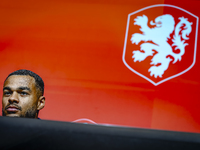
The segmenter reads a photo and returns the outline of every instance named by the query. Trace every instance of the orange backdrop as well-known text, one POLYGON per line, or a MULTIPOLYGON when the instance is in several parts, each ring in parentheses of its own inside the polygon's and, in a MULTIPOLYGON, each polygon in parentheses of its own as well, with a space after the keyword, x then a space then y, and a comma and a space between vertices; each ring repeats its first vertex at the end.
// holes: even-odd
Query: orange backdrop
MULTIPOLYGON (((79 0, 33 0, 29 1, 25 0, 1 0, 0 5, 0 73, 1 97, 2 95, 2 88, 4 80, 8 74, 18 69, 29 69, 38 74, 44 79, 45 87, 46 104, 44 109, 40 113, 39 117, 43 119, 63 121, 73 121, 84 118, 89 119, 99 124, 105 124, 168 130, 195 132, 200 132, 200 96, 199 92, 200 88, 200 74, 199 70, 200 66, 199 40, 197 40, 197 52, 195 65, 187 72, 177 77, 156 86, 128 69, 122 61, 128 14, 136 11, 148 6, 158 4, 171 4, 182 8, 200 17, 199 5, 200 7, 200 1, 196 0, 185 0, 181 1, 163 0, 142 0, 138 1, 128 0, 105 0, 87 0, 83 1, 79 0)), ((191 34, 195 33, 195 27, 191 34)))

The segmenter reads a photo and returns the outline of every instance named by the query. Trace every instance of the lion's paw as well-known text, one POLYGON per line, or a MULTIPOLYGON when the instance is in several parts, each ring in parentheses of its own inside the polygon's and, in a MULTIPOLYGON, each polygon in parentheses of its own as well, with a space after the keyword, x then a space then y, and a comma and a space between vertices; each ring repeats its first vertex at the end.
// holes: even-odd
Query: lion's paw
POLYGON ((145 53, 143 53, 138 50, 136 51, 131 52, 133 53, 132 59, 133 57, 135 63, 137 61, 141 62, 142 61, 147 57, 145 53))
POLYGON ((181 61, 182 57, 181 59, 181 55, 174 55, 174 59, 173 64, 177 62, 177 61, 181 61))
POLYGON ((144 24, 147 24, 148 20, 147 16, 143 15, 144 16, 139 16, 133 20, 135 21, 134 24, 135 25, 139 25, 140 26, 144 24))
POLYGON ((160 70, 159 67, 153 66, 147 71, 150 72, 150 76, 154 76, 156 78, 159 76, 161 78, 164 72, 165 71, 160 70))
POLYGON ((137 46, 140 41, 141 41, 142 37, 142 34, 136 33, 134 34, 133 34, 131 38, 132 43, 133 45, 135 43, 137 46))

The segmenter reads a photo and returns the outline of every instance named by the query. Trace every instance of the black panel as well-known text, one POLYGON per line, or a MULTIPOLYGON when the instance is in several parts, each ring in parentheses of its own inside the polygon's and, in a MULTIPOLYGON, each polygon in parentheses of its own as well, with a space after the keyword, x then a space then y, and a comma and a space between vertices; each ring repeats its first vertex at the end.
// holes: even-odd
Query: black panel
POLYGON ((118 127, 114 127, 98 125, 83 124, 77 123, 60 122, 56 121, 49 121, 36 119, 18 118, 0 117, 0 132, 1 136, 0 145, 0 149, 25 149, 27 150, 32 149, 36 150, 41 149, 75 149, 108 150, 116 149, 123 150, 152 150, 187 150, 200 150, 200 134, 194 133, 179 132, 165 131, 145 129, 134 128, 118 127))

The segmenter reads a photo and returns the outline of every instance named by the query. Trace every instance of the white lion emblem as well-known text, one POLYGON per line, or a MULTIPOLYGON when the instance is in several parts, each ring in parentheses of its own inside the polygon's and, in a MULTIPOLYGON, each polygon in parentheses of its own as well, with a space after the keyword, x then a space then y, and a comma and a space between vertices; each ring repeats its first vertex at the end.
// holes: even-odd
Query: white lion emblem
POLYGON ((188 18, 181 17, 177 18, 180 20, 176 26, 175 28, 175 23, 174 18, 170 15, 168 14, 157 17, 154 22, 152 21, 149 23, 155 28, 150 28, 148 25, 148 20, 147 16, 143 15, 144 16, 138 16, 138 17, 134 19, 134 25, 136 25, 141 26, 140 31, 144 32, 142 34, 138 33, 134 33, 131 38, 131 40, 132 44, 136 44, 137 45, 142 41, 143 41, 140 45, 140 50, 135 50, 134 49, 132 58, 134 59, 134 62, 138 61, 140 62, 144 60, 149 56, 154 56, 152 57, 150 65, 154 65, 149 68, 148 72, 150 72, 150 76, 154 76, 155 78, 160 77, 161 77, 168 68, 171 61, 172 61, 174 65, 177 61, 181 61, 182 55, 184 55, 185 51, 185 46, 189 44, 185 43, 185 41, 189 39, 188 37, 191 32, 192 28, 191 25, 193 24, 186 19, 188 18), (171 45, 166 41, 170 38, 170 34, 174 31, 173 39, 172 40, 173 44, 171 45), (179 49, 179 53, 174 53, 172 47, 173 46, 175 46, 175 50, 179 49))

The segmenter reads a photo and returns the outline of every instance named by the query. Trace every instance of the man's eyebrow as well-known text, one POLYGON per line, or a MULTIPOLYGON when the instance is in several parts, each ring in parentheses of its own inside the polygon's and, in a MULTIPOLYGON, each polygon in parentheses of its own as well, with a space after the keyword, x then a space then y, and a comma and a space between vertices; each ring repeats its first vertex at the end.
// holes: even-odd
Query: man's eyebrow
POLYGON ((19 87, 16 89, 23 90, 27 90, 31 92, 31 89, 27 87, 19 87))
POLYGON ((4 86, 3 91, 6 90, 11 90, 11 88, 9 87, 5 87, 4 86))
MULTIPOLYGON (((18 87, 17 90, 29 90, 27 91, 31 92, 31 89, 27 87, 18 87)), ((9 87, 5 87, 4 86, 3 91, 5 90, 9 90, 10 92, 11 88, 9 87)))

